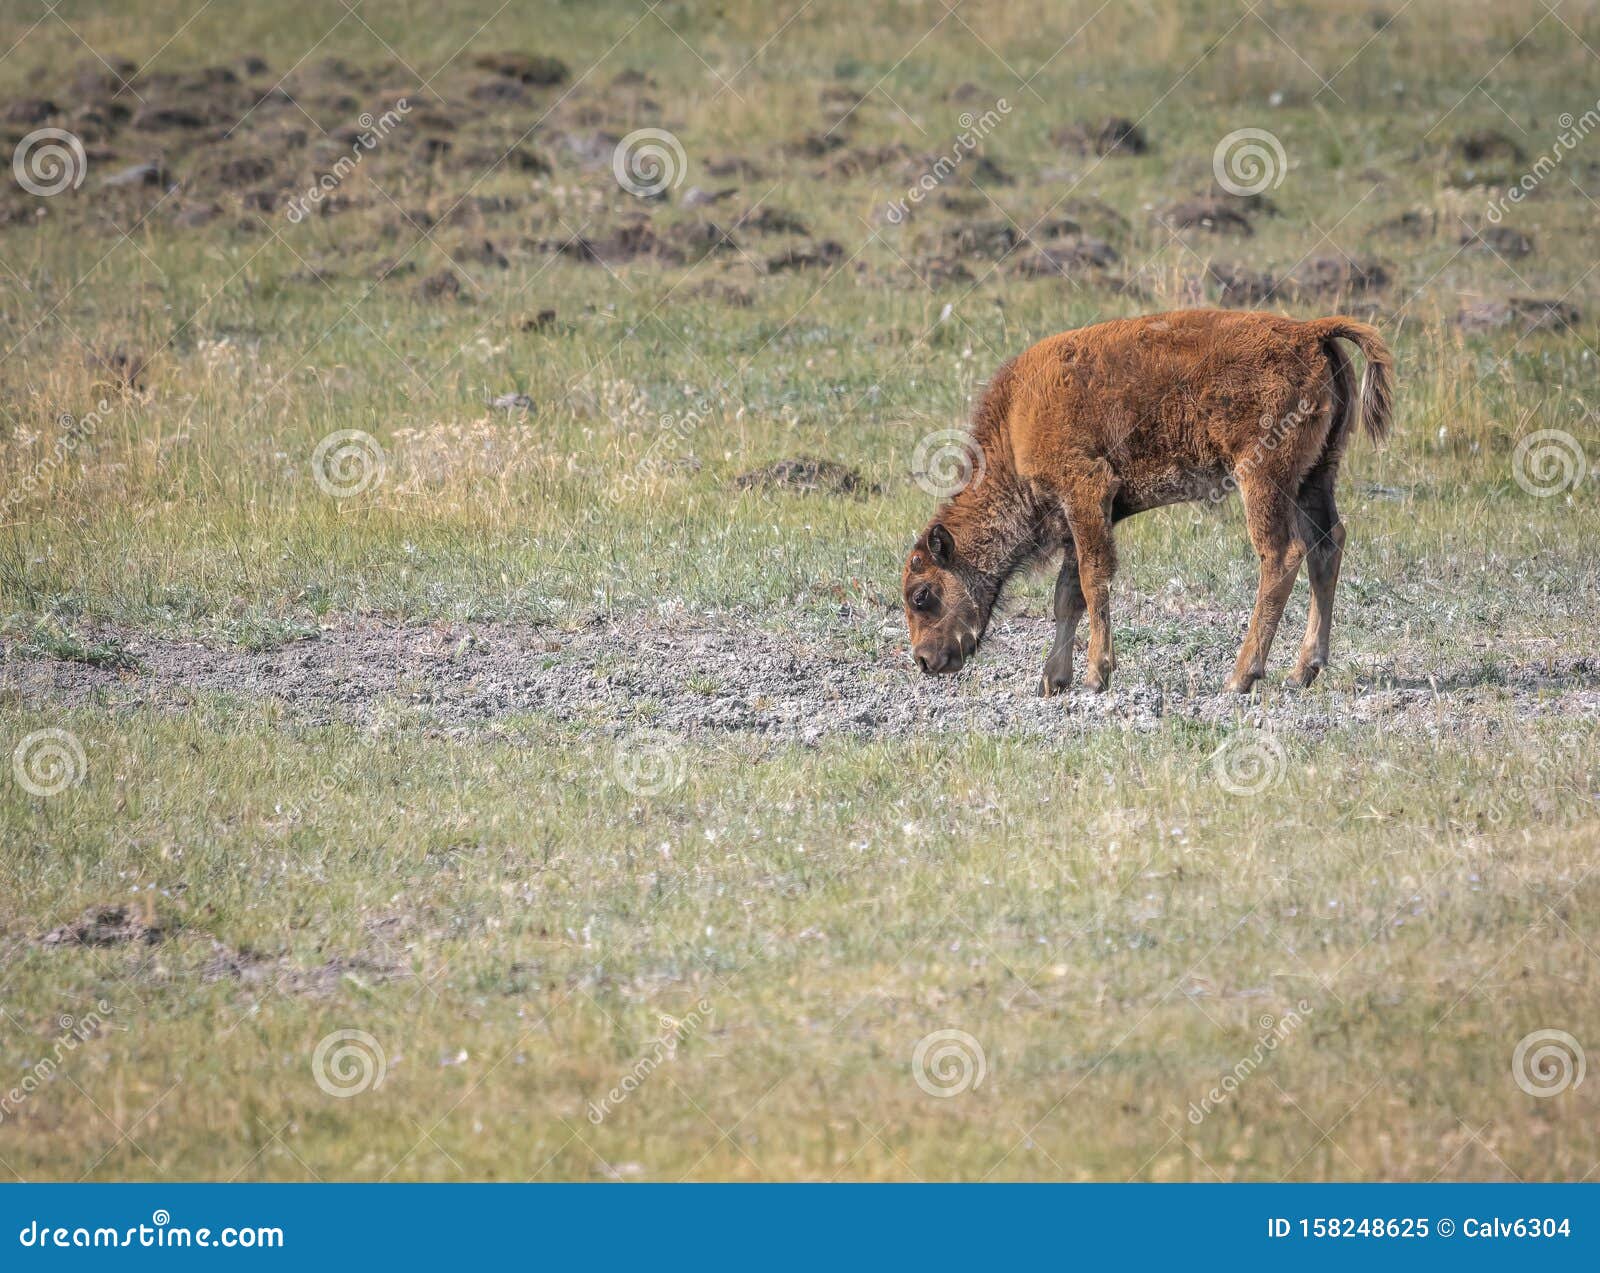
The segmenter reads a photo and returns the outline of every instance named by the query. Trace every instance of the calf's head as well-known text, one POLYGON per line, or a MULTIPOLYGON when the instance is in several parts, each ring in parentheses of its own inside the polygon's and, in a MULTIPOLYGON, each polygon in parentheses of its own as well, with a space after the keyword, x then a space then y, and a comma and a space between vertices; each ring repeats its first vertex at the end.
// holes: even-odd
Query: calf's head
POLYGON ((942 523, 934 522, 920 536, 910 552, 903 573, 903 591, 912 656, 923 672, 934 675, 957 672, 977 649, 987 623, 992 598, 980 572, 963 563, 953 535, 942 523))

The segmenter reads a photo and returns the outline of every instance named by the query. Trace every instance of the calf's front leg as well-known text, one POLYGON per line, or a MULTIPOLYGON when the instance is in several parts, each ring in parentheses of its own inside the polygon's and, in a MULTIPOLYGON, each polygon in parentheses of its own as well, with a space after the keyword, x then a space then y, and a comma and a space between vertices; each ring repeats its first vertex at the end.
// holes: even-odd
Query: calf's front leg
POLYGON ((1048 697, 1063 692, 1071 686, 1073 673, 1073 648, 1076 632, 1086 607, 1086 601, 1079 582, 1079 571, 1075 545, 1069 541, 1055 587, 1054 600, 1055 640, 1045 662, 1040 696, 1048 697))
POLYGON ((1065 498, 1066 510, 1076 552, 1079 580, 1089 620, 1089 639, 1083 684, 1096 692, 1107 689, 1116 664, 1109 615, 1110 586, 1116 567, 1116 552, 1112 529, 1112 502, 1121 483, 1103 457, 1084 464, 1077 473, 1065 498))

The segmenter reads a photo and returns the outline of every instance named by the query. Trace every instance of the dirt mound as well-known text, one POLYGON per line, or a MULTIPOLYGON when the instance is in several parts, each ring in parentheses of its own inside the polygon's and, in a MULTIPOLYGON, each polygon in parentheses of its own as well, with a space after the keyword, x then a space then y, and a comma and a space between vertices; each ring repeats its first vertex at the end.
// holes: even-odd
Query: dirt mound
POLYGON ((1564 331, 1576 326, 1581 320, 1580 311, 1574 306, 1559 300, 1524 298, 1508 298, 1501 300, 1483 300, 1465 304, 1457 316, 1457 324, 1467 330, 1494 330, 1517 326, 1525 335, 1542 331, 1555 332, 1564 331))
POLYGON ((1452 152, 1459 158, 1470 163, 1481 163, 1488 160, 1509 160, 1521 163, 1526 157, 1523 148, 1513 139, 1503 132, 1493 129, 1482 129, 1457 136, 1452 143, 1452 152))
POLYGON ((916 168, 933 162, 932 158, 920 156, 906 143, 896 142, 880 146, 854 147, 828 152, 827 161, 816 173, 818 180, 845 180, 888 171, 908 178, 916 168))
POLYGON ((200 978, 203 983, 230 982, 267 986, 276 992, 324 997, 331 995, 347 977, 363 985, 381 984, 405 977, 406 973, 396 963, 360 957, 335 957, 319 965, 304 967, 282 957, 274 957, 246 949, 235 949, 213 938, 211 954, 200 969, 200 978))
POLYGON ((1145 154, 1149 149, 1148 139, 1136 123, 1123 117, 1111 117, 1095 123, 1077 123, 1061 127, 1051 134, 1051 139, 1061 148, 1071 153, 1081 154, 1133 156, 1145 154))
POLYGON ((1210 196, 1179 201, 1157 211, 1154 215, 1155 221, 1173 230, 1202 230, 1212 233, 1250 236, 1255 232, 1246 212, 1236 203, 1222 198, 1210 196))
POLYGON ((445 268, 423 279, 417 286, 417 293, 420 299, 429 302, 438 302, 461 299, 462 290, 460 281, 453 269, 445 268))
POLYGON ((805 493, 821 492, 844 495, 877 494, 878 488, 867 483, 858 471, 833 461, 815 457, 801 457, 779 461, 764 468, 745 473, 736 478, 734 484, 741 489, 777 489, 805 493))
POLYGON ((1278 279, 1270 273, 1254 270, 1236 263, 1213 262, 1208 267, 1208 277, 1217 288, 1221 304, 1233 307, 1247 307, 1256 305, 1274 298, 1278 288, 1278 279))
POLYGON ((682 195, 681 204, 684 208, 696 208, 712 206, 738 193, 738 187, 734 186, 709 191, 697 186, 692 186, 682 195))
POLYGON ((1033 252, 1061 252, 1083 263, 1085 257, 1096 257, 1099 264, 1109 264, 1118 259, 1115 251, 1103 241, 1085 237, 1078 221, 1065 217, 1047 217, 1032 225, 1002 218, 966 220, 948 229, 941 240, 944 247, 953 254, 1000 261, 1021 249, 1033 252))
POLYGON ((785 209, 764 204, 759 207, 748 210, 740 215, 734 222, 734 229, 755 231, 766 234, 790 234, 806 236, 810 234, 810 226, 796 214, 785 209))
POLYGON ((493 52, 477 55, 473 60, 473 66, 528 85, 548 86, 561 84, 568 78, 569 70, 565 63, 556 57, 520 52, 493 52))
POLYGON ((1270 301, 1323 300, 1363 297, 1389 287, 1392 277, 1391 267, 1383 261, 1368 257, 1327 256, 1312 258, 1301 263, 1289 274, 1281 277, 1237 263, 1213 262, 1207 268, 1207 278, 1216 289, 1220 302, 1226 306, 1247 307, 1270 301))
POLYGON ((1038 249, 1020 258, 1015 271, 1023 277, 1074 277, 1086 269, 1102 269, 1116 263, 1119 258, 1115 250, 1102 240, 1086 238, 1038 249))
POLYGON ((1387 288, 1392 280, 1392 268, 1376 258, 1334 255, 1312 258, 1299 264, 1278 288, 1292 297, 1326 298, 1363 295, 1387 288))
POLYGON ((1508 259, 1514 259, 1528 256, 1535 250, 1531 237, 1508 226, 1493 226, 1476 230, 1469 230, 1463 233, 1459 241, 1461 245, 1477 251, 1489 252, 1508 259))
POLYGON ((121 905, 102 905, 89 908, 77 920, 52 930, 39 939, 41 945, 104 947, 131 943, 155 944, 168 935, 168 927, 157 920, 153 913, 136 914, 132 908, 121 905))
POLYGON ((842 245, 835 241, 826 239, 797 245, 767 259, 766 266, 768 271, 774 273, 795 269, 826 267, 834 265, 844 258, 845 251, 842 245))
POLYGON ((753 305, 755 297, 749 289, 718 279, 709 279, 696 285, 688 291, 691 296, 712 301, 735 308, 748 308, 753 305))

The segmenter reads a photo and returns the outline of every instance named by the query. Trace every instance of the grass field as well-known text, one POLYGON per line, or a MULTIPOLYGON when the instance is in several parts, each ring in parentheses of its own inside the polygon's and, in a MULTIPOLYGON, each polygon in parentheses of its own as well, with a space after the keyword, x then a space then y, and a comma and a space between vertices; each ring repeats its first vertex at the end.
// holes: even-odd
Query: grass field
POLYGON ((0 1176, 10 1179, 1592 1179, 1600 1167, 1600 1086, 1580 1075, 1600 1036, 1600 773, 1597 352, 1600 348, 1600 7, 1592 3, 944 3, 283 5, 0 2, 0 126, 15 163, 0 195, 0 749, 0 1176), (1266 684, 1248 701, 1222 697, 1257 571, 1237 505, 1162 509, 1121 526, 1113 691, 1033 698, 1050 630, 1048 577, 1013 589, 988 651, 952 682, 925 683, 906 658, 900 558, 931 510, 927 439, 959 426, 995 366, 1045 334, 1111 317, 1199 304, 1366 317, 1397 353, 1397 424, 1384 451, 1353 443, 1340 492, 1349 538, 1328 670, 1309 692, 1282 689, 1307 597, 1298 585, 1266 684))

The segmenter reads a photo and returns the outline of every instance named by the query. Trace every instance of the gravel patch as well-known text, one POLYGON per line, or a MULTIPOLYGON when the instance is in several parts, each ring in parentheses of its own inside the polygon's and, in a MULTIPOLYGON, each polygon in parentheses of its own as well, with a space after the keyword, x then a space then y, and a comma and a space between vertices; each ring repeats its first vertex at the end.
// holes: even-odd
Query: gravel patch
POLYGON ((136 666, 118 669, 29 656, 11 646, 0 666, 0 693, 32 705, 183 708, 202 692, 276 701, 292 719, 310 724, 403 718, 457 732, 496 727, 530 715, 566 724, 581 736, 607 736, 642 727, 688 737, 737 733, 802 744, 833 735, 891 739, 955 732, 1032 737, 1071 737, 1099 731, 1151 730, 1167 717, 1217 724, 1239 723, 1310 736, 1360 723, 1410 733, 1479 732, 1492 721, 1600 717, 1600 659, 1524 648, 1514 666, 1484 662, 1428 666, 1400 654, 1380 665, 1335 651, 1335 668, 1308 692, 1282 686, 1296 642, 1281 643, 1272 678, 1249 700, 1219 692, 1238 639, 1232 616, 1190 616, 1183 654, 1146 640, 1120 649, 1114 688, 1099 696, 1080 688, 1045 700, 1035 694, 1053 625, 1043 617, 1019 615, 997 622, 977 660, 955 677, 925 678, 908 663, 901 623, 854 616, 829 629, 777 633, 736 615, 667 617, 644 615, 572 630, 507 624, 348 625, 265 652, 116 632, 136 666))

